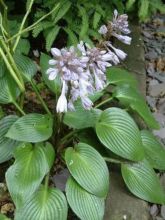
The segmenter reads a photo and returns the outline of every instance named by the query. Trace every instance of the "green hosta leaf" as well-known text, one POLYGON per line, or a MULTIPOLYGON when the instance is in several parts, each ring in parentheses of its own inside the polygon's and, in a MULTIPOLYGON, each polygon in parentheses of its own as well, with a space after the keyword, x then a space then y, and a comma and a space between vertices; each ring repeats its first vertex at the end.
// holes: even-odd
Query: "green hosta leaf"
POLYGON ((104 200, 103 198, 99 198, 94 195, 91 194, 82 188, 73 178, 69 178, 68 182, 67 180, 66 193, 67 199, 70 206, 77 216, 82 220, 101 220, 103 219, 104 211, 104 200))
POLYGON ((101 111, 102 110, 97 109, 85 110, 82 106, 80 102, 77 102, 75 105, 75 111, 68 111, 64 116, 64 120, 63 122, 70 127, 78 129, 86 128, 90 127, 94 127, 97 119, 101 111))
POLYGON ((46 44, 46 50, 49 51, 50 51, 51 48, 53 43, 55 40, 60 30, 60 27, 58 25, 54 25, 56 26, 52 27, 47 30, 46 30, 45 34, 46 44))
POLYGON ((54 80, 50 80, 48 79, 48 75, 46 73, 47 69, 50 67, 48 61, 52 58, 47 55, 43 53, 41 55, 40 61, 41 73, 42 71, 42 76, 46 84, 49 88, 50 90, 56 94, 56 93, 60 93, 61 89, 61 83, 59 78, 58 77, 54 80))
POLYGON ((18 119, 11 127, 7 133, 6 136, 7 137, 15 140, 27 142, 34 142, 32 143, 44 141, 48 139, 49 139, 52 134, 52 128, 53 122, 51 116, 47 115, 44 115, 35 113, 30 113, 32 114, 28 114, 18 119))
POLYGON ((17 46, 16 51, 17 54, 23 54, 28 55, 28 54, 30 50, 30 44, 29 40, 21 38, 17 46))
POLYGON ((78 183, 85 189, 89 192, 99 197, 105 197, 107 194, 109 186, 109 174, 108 169, 104 160, 100 154, 92 147, 88 145, 83 143, 79 143, 76 147, 72 148, 71 147, 66 149, 65 156, 65 160, 68 168, 71 174, 78 183))
POLYGON ((142 145, 140 134, 140 133, 137 126, 133 120, 129 115, 128 113, 121 109, 113 107, 113 108, 106 109, 106 110, 102 112, 98 121, 96 125, 96 132, 99 139, 106 147, 116 154, 124 158, 136 161, 141 160, 143 159, 144 155, 144 151, 142 145))
POLYGON ((149 127, 157 129, 159 128, 159 124, 158 123, 153 116, 150 111, 148 106, 147 105, 145 100, 141 94, 135 89, 126 84, 127 85, 121 85, 115 88, 113 96, 114 96, 118 99, 124 104, 127 106, 128 105, 140 115, 147 124, 149 127))
POLYGON ((131 165, 126 164, 122 164, 121 171, 122 171, 122 175, 127 186, 132 193, 138 197, 145 200, 153 203, 164 204, 165 204, 165 193, 164 193, 159 181, 159 180, 156 174, 150 165, 147 161, 145 161, 131 165))
POLYGON ((21 54, 15 54, 14 57, 14 59, 18 67, 18 68, 21 72, 26 81, 31 81, 31 80, 33 77, 37 72, 37 67, 35 63, 29 58, 28 57, 21 54))
POLYGON ((6 70, 4 61, 0 58, 0 78, 4 76, 5 74, 5 72, 6 70))
POLYGON ((0 103, 2 104, 6 104, 15 102, 16 98, 19 96, 20 92, 15 82, 12 77, 8 75, 8 71, 7 73, 6 71, 4 76, 0 78, 0 103))
POLYGON ((6 116, 6 117, 0 120, 0 163, 2 163, 8 160, 12 157, 13 153, 13 152, 15 149, 19 144, 20 143, 16 141, 5 137, 6 134, 9 129, 12 125, 18 118, 18 117, 14 115, 9 115, 11 116, 6 116))
POLYGON ((128 84, 132 86, 133 87, 137 88, 137 81, 133 75, 129 72, 127 70, 116 67, 112 67, 107 69, 107 79, 108 83, 117 85, 128 84))
POLYGON ((67 203, 66 199, 64 195, 60 190, 53 188, 46 188, 42 185, 39 190, 34 194, 33 194, 32 198, 27 201, 19 212, 16 213, 16 215, 15 220, 62 220, 66 220, 67 218, 67 214, 68 210, 67 203))
POLYGON ((153 168, 159 169, 161 170, 165 170, 165 150, 164 148, 154 136, 153 134, 146 130, 142 130, 144 131, 141 131, 141 135, 142 141, 144 147, 146 158, 149 161, 153 168))
POLYGON ((24 203, 24 202, 28 200, 37 189, 41 183, 46 173, 49 172, 54 160, 54 152, 53 148, 50 143, 46 143, 45 146, 42 142, 33 146, 30 144, 24 144, 17 148, 14 155, 15 157, 15 161, 13 165, 7 170, 6 175, 6 179, 8 188, 17 209, 19 209, 24 203))
POLYGON ((140 6, 138 14, 140 19, 142 20, 146 20, 144 19, 148 16, 149 6, 150 1, 148 0, 141 0, 140 2, 140 6))

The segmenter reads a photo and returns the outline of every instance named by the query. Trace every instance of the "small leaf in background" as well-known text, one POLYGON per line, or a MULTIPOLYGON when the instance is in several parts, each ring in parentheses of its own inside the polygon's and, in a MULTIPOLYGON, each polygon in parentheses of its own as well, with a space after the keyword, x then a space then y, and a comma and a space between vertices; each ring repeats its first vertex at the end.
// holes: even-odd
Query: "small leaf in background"
POLYGON ((126 111, 123 110, 118 108, 113 107, 105 110, 101 114, 96 125, 96 132, 99 139, 103 145, 104 145, 113 152, 118 155, 124 158, 136 161, 141 160, 144 158, 144 150, 142 146, 142 142, 141 140, 140 133, 137 126, 133 120, 126 111))
POLYGON ((126 8, 128 11, 131 10, 136 0, 127 0, 126 4, 126 8))
POLYGON ((66 33, 67 33, 68 37, 68 46, 75 45, 79 44, 78 43, 78 40, 76 35, 73 30, 72 30, 69 28, 63 28, 66 33))
POLYGON ((13 153, 15 149, 19 144, 19 142, 9 138, 5 137, 6 134, 9 129, 12 125, 18 118, 18 117, 14 115, 9 115, 11 116, 7 116, 0 120, 0 163, 2 163, 10 159, 13 155, 13 153))
POLYGON ((152 203, 165 204, 165 193, 162 188, 158 178, 156 174, 150 165, 147 161, 143 161, 135 164, 122 164, 121 169, 123 178, 127 186, 132 193, 138 197, 142 199, 152 203))
POLYGON ((70 178, 67 182, 66 190, 66 194, 68 202, 70 206, 76 215, 82 220, 102 220, 104 215, 104 209, 105 203, 103 198, 99 198, 94 195, 91 194, 84 189, 72 178, 70 178))
POLYGON ((96 11, 95 11, 93 19, 93 27, 94 29, 98 28, 99 23, 101 19, 101 14, 96 11))
POLYGON ((63 18, 66 13, 67 13, 71 6, 71 2, 67 0, 63 0, 65 1, 60 1, 60 4, 58 12, 52 14, 53 23, 55 24, 62 18, 63 18))
POLYGON ((14 57, 14 59, 18 67, 18 68, 23 75, 23 77, 24 77, 26 81, 31 81, 31 80, 33 77, 37 72, 37 65, 28 57, 21 54, 15 54, 14 57))
POLYGON ((6 180, 8 189, 15 204, 17 209, 19 209, 24 203, 24 202, 28 200, 37 189, 41 183, 44 177, 49 171, 53 163, 55 155, 54 150, 51 144, 47 143, 45 144, 41 143, 34 146, 30 144, 23 144, 19 146, 16 150, 14 154, 15 160, 14 164, 7 170, 6 175, 6 180))
POLYGON ((140 7, 138 13, 138 15, 141 21, 142 19, 143 21, 147 18, 149 10, 149 6, 150 2, 149 0, 141 0, 140 3, 140 7))
POLYGON ((80 102, 79 101, 74 104, 75 106, 75 111, 68 111, 64 116, 64 120, 63 122, 67 125, 72 128, 81 129, 83 128, 94 127, 98 117, 101 111, 102 110, 97 109, 85 110, 82 106, 80 102))
POLYGON ((56 25, 52 27, 48 29, 47 28, 44 32, 44 36, 46 41, 46 50, 49 52, 53 44, 53 43, 55 40, 60 30, 60 27, 57 25, 56 25))
POLYGON ((141 116, 148 126, 155 129, 159 129, 159 125, 157 121, 155 119, 146 103, 145 99, 144 98, 138 91, 127 84, 122 85, 118 86, 117 86, 114 90, 113 96, 120 100, 124 105, 128 106, 128 105, 141 116))
POLYGON ((19 40, 18 46, 17 44, 16 52, 17 54, 21 54, 28 55, 28 54, 30 50, 30 44, 29 40, 22 38, 19 40))
POLYGON ((58 77, 54 80, 49 80, 48 78, 48 74, 46 74, 47 69, 50 67, 48 62, 50 62, 48 61, 52 58, 51 57, 43 53, 42 52, 40 59, 40 66, 41 68, 42 76, 46 84, 52 92, 56 94, 59 93, 60 93, 61 89, 61 82, 59 78, 58 77))
POLYGON ((68 168, 71 174, 74 178, 84 189, 93 194, 99 197, 106 197, 109 187, 109 174, 107 166, 104 160, 100 154, 92 147, 84 143, 79 143, 76 147, 72 148, 71 147, 67 148, 66 152, 65 153, 65 160, 68 168))
POLYGON ((55 188, 47 188, 42 185, 37 192, 33 194, 33 195, 24 205, 16 214, 15 220, 47 220, 66 220, 67 218, 67 214, 68 210, 67 203, 66 199, 63 193, 59 190, 55 188))
POLYGON ((137 81, 133 75, 129 72, 127 70, 116 67, 111 67, 107 69, 107 74, 106 72, 107 78, 108 83, 117 85, 128 84, 133 87, 136 88, 137 88, 137 81))
POLYGON ((35 113, 30 113, 18 119, 10 128, 6 135, 6 137, 16 140, 21 141, 34 143, 44 141, 50 138, 52 134, 52 128, 53 124, 52 117, 48 115, 44 115, 35 113))
POLYGON ((79 5, 76 7, 78 7, 80 15, 82 19, 81 29, 80 32, 79 37, 80 35, 80 40, 86 39, 85 38, 85 37, 87 34, 89 27, 89 17, 85 8, 85 7, 79 5))
POLYGON ((142 141, 144 147, 146 158, 150 163, 152 167, 156 169, 165 170, 165 151, 164 147, 163 147, 152 133, 146 130, 142 130, 144 131, 141 131, 141 135, 142 141))

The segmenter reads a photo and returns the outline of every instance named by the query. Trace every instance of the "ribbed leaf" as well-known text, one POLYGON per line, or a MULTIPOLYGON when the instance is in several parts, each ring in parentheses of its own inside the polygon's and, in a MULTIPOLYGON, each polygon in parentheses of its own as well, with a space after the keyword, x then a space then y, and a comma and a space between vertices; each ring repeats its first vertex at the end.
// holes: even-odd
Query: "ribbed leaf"
POLYGON ((94 127, 98 117, 101 111, 99 109, 85 110, 82 106, 80 102, 77 102, 75 105, 75 111, 68 111, 64 116, 64 120, 63 122, 70 127, 78 129, 86 128, 90 127, 94 127))
POLYGON ((59 190, 54 188, 46 188, 42 185, 39 190, 32 196, 32 198, 27 201, 19 212, 16 213, 16 215, 15 220, 66 220, 67 218, 67 211, 68 211, 66 198, 65 197, 63 193, 59 190))
POLYGON ((85 8, 86 7, 83 7, 79 5, 76 7, 78 7, 80 15, 82 18, 81 30, 79 35, 81 40, 84 39, 84 38, 87 34, 89 27, 89 17, 85 8))
POLYGON ((134 76, 129 72, 127 70, 116 67, 111 67, 107 69, 107 74, 106 72, 107 77, 107 81, 111 84, 119 85, 126 84, 124 83, 131 85, 131 86, 136 88, 137 86, 137 82, 134 76))
POLYGON ((131 165, 126 164, 122 164, 121 171, 122 171, 122 175, 127 186, 132 193, 138 197, 145 200, 153 203, 164 204, 165 204, 165 194, 161 186, 158 178, 156 174, 150 165, 147 161, 145 161, 131 165))
POLYGON ((51 116, 47 115, 45 115, 34 113, 30 113, 32 114, 28 114, 18 119, 10 128, 6 135, 6 137, 16 140, 20 141, 29 142, 34 142, 32 143, 44 141, 48 139, 52 134, 52 126, 53 122, 51 116))
POLYGON ((11 77, 11 75, 10 77, 6 71, 4 76, 0 78, 0 103, 2 104, 6 104, 15 102, 16 98, 19 96, 20 92, 15 82, 11 77))
POLYGON ((47 30, 46 30, 45 34, 46 44, 46 50, 49 51, 50 51, 51 48, 53 43, 55 40, 60 30, 60 27, 57 25, 54 26, 54 27, 47 30))
POLYGON ((12 157, 13 153, 13 152, 15 149, 19 144, 19 142, 13 140, 5 137, 6 134, 9 129, 12 125, 18 118, 18 117, 14 115, 9 115, 11 116, 6 116, 6 117, 0 120, 0 163, 2 163, 8 160, 12 157))
POLYGON ((100 154, 92 147, 88 145, 83 143, 79 143, 76 147, 72 148, 67 148, 67 149, 65 153, 65 160, 68 168, 71 174, 74 178, 84 189, 93 194, 99 197, 105 197, 107 194, 109 186, 109 174, 108 169, 104 160, 100 154))
POLYGON ((30 144, 23 144, 19 147, 16 150, 14 155, 15 159, 15 161, 13 165, 7 170, 6 175, 6 179, 8 188, 11 196, 15 204, 17 209, 19 209, 24 203, 24 202, 28 200, 37 189, 42 181, 46 173, 49 172, 54 160, 54 152, 53 148, 50 143, 46 143, 45 146, 42 142, 33 146, 30 144))
POLYGON ((147 124, 149 127, 157 129, 159 128, 159 124, 158 123, 153 116, 150 111, 148 106, 147 105, 145 100, 141 94, 135 89, 126 84, 125 85, 121 85, 115 88, 113 96, 114 96, 121 101, 124 105, 128 106, 128 105, 140 115, 147 124))
POLYGON ((73 178, 69 178, 68 182, 67 180, 66 193, 67 199, 70 206, 77 216, 82 220, 101 220, 103 219, 104 211, 104 200, 103 198, 99 198, 94 195, 91 194, 82 188, 73 178))
POLYGON ((142 130, 144 131, 141 131, 141 135, 143 146, 144 146, 145 154, 146 159, 149 161, 152 167, 157 169, 164 170, 165 170, 165 150, 164 148, 154 136, 153 134, 146 130, 142 130))
POLYGON ((22 53, 26 55, 28 55, 28 54, 30 50, 30 44, 29 40, 22 38, 21 38, 16 49, 16 53, 18 54, 22 54, 22 53))
POLYGON ((48 62, 50 62, 48 61, 52 58, 47 55, 43 53, 42 52, 40 59, 40 64, 42 75, 43 78, 47 86, 48 86, 50 90, 56 94, 56 93, 60 93, 61 89, 61 83, 59 78, 58 77, 54 80, 49 80, 48 78, 48 74, 46 74, 47 69, 50 67, 48 62))
POLYGON ((130 117, 128 113, 121 109, 113 107, 114 108, 105 109, 107 110, 103 111, 96 125, 96 132, 99 139, 106 147, 116 154, 124 158, 130 159, 135 161, 142 160, 144 156, 144 149, 143 149, 139 130, 132 118, 130 117))
POLYGON ((29 58, 28 57, 21 54, 15 54, 14 57, 14 59, 18 67, 18 68, 23 75, 23 77, 24 77, 26 81, 30 81, 32 78, 37 72, 37 67, 35 63, 29 58))

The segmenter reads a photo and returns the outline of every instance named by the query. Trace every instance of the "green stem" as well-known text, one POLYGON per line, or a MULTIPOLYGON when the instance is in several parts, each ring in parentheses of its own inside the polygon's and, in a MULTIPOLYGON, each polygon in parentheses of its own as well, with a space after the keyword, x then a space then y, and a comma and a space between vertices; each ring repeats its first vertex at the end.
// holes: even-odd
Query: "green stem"
POLYGON ((113 99, 113 97, 111 97, 103 101, 94 107, 97 108, 105 104, 113 99))
POLYGON ((9 38, 7 42, 12 40, 18 36, 26 32, 33 30, 35 26, 51 14, 59 7, 60 3, 59 2, 56 6, 56 7, 53 8, 50 12, 43 16, 38 20, 34 23, 28 27, 22 30, 21 32, 14 35, 10 38, 9 38))
POLYGON ((23 19, 19 30, 18 33, 19 34, 16 39, 15 43, 13 47, 13 52, 14 52, 19 42, 21 35, 22 30, 24 26, 26 20, 28 16, 31 11, 32 6, 34 2, 34 0, 31 0, 29 6, 29 8, 28 8, 26 13, 23 19))
POLYGON ((26 114, 20 107, 16 102, 13 102, 13 103, 15 106, 19 111, 22 115, 26 115, 26 114))
POLYGON ((33 80, 30 81, 30 82, 32 86, 32 87, 34 90, 36 94, 44 108, 46 112, 50 115, 51 115, 51 113, 47 106, 45 102, 38 91, 38 90, 33 80))
POLYGON ((74 130, 70 132, 61 139, 60 143, 63 144, 64 144, 66 140, 67 140, 78 131, 74 130))
POLYGON ((132 162, 122 161, 117 159, 105 157, 103 157, 104 160, 111 163, 122 164, 126 163, 127 164, 132 162))
POLYGON ((22 92, 24 92, 25 88, 24 90, 24 87, 18 78, 16 74, 10 64, 7 58, 6 57, 6 56, 1 48, 0 49, 0 54, 4 61, 10 73, 16 82, 22 92))
MULTIPOLYGON (((17 76, 22 84, 23 88, 24 86, 24 82, 22 77, 17 67, 12 55, 11 54, 9 49, 3 40, 4 39, 0 39, 0 41, 7 54, 12 66, 15 71, 15 72, 17 75, 17 76)), ((25 91, 25 88, 24 89, 25 91)))
POLYGON ((49 180, 49 172, 48 172, 45 177, 45 184, 44 185, 46 190, 48 188, 49 180))

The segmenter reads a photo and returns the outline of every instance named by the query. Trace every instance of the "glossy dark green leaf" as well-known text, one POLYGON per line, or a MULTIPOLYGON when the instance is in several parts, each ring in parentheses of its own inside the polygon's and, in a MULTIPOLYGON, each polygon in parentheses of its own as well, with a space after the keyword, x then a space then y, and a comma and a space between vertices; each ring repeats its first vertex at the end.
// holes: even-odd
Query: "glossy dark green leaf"
POLYGON ((47 69, 50 67, 49 63, 48 63, 51 58, 51 57, 43 53, 42 52, 40 59, 40 66, 41 68, 42 76, 46 84, 49 88, 50 90, 56 94, 56 93, 60 93, 61 89, 61 82, 59 78, 58 76, 55 80, 49 80, 48 78, 48 74, 46 74, 47 69))
POLYGON ((17 148, 14 154, 15 160, 14 164, 7 170, 6 175, 6 180, 8 189, 17 209, 19 209, 32 195, 38 188, 47 172, 49 172, 50 169, 54 161, 54 150, 51 144, 47 143, 45 145, 42 143, 40 143, 33 146, 30 144, 23 144, 17 148))
POLYGON ((14 115, 9 115, 11 116, 7 116, 0 120, 0 163, 2 163, 8 160, 13 156, 13 152, 15 149, 19 144, 19 142, 9 138, 5 137, 6 134, 9 129, 12 125, 18 118, 18 117, 14 115))
POLYGON ((23 206, 16 214, 15 220, 62 220, 66 220, 67 218, 67 210, 68 212, 67 202, 65 197, 63 193, 59 190, 55 188, 47 188, 43 186, 41 186, 39 190, 35 193, 33 195, 23 206))
POLYGON ((68 202, 70 206, 76 215, 82 220, 88 220, 86 219, 95 220, 101 220, 103 219, 104 211, 104 203, 105 203, 103 198, 96 197, 96 196, 91 194, 81 187, 73 178, 69 178, 67 182, 66 190, 66 194, 68 202))
POLYGON ((116 67, 111 67, 109 68, 108 68, 106 73, 107 77, 107 79, 108 83, 117 85, 128 84, 132 86, 133 87, 137 88, 137 81, 133 75, 133 74, 124 69, 123 69, 116 67))
POLYGON ((52 134, 52 130, 53 122, 52 117, 48 115, 44 115, 35 113, 30 113, 18 119, 10 128, 6 135, 6 137, 19 141, 30 142, 34 142, 32 143, 44 141, 48 139, 49 139, 52 134))
POLYGON ((156 138, 152 133, 146 130, 142 130, 144 131, 141 131, 141 135, 143 146, 144 146, 145 154, 146 159, 149 161, 153 168, 159 169, 161 170, 165 170, 165 149, 156 138))
POLYGON ((93 194, 99 197, 105 197, 107 194, 109 186, 109 174, 107 166, 104 160, 100 154, 92 147, 84 143, 79 143, 78 145, 73 148, 67 148, 66 152, 65 153, 65 160, 68 168, 71 174, 74 178, 84 189, 93 194))
POLYGON ((136 161, 141 160, 144 158, 144 150, 142 146, 142 142, 141 140, 140 133, 137 126, 133 120, 126 111, 123 110, 118 108, 113 107, 105 110, 101 114, 96 125, 96 132, 99 139, 103 145, 104 145, 113 152, 118 155, 124 158, 136 161))
POLYGON ((148 107, 144 98, 137 90, 133 88, 128 85, 124 84, 126 85, 122 85, 115 88, 113 96, 120 100, 124 105, 128 106, 128 105, 135 111, 140 115, 147 124, 149 127, 157 129, 159 128, 159 124, 158 123, 155 119, 148 107))
POLYGON ((127 186, 132 193, 138 197, 145 200, 153 203, 164 204, 165 204, 165 193, 162 188, 160 184, 160 182, 156 174, 150 165, 147 161, 143 161, 143 162, 136 163, 131 165, 127 164, 122 164, 122 165, 121 169, 123 178, 127 186))

